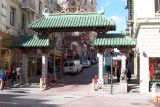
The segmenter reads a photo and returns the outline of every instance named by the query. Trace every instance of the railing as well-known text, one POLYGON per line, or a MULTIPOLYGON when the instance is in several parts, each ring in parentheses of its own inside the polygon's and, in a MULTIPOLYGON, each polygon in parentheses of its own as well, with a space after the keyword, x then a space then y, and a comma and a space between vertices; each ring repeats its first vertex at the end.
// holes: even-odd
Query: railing
POLYGON ((34 4, 32 0, 25 0, 22 4, 22 8, 27 8, 32 10, 33 11, 37 10, 36 9, 36 7, 35 2, 34 4))

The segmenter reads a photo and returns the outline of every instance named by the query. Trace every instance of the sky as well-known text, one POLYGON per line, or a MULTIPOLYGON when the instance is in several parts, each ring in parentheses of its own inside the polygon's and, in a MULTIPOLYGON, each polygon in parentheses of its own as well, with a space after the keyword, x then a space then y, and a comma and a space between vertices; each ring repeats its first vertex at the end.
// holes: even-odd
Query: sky
POLYGON ((97 0, 97 11, 100 11, 102 7, 103 8, 105 9, 105 16, 110 19, 112 18, 115 22, 116 24, 116 31, 113 32, 118 33, 120 33, 125 31, 126 26, 127 14, 127 10, 125 9, 126 3, 127 0, 97 0))

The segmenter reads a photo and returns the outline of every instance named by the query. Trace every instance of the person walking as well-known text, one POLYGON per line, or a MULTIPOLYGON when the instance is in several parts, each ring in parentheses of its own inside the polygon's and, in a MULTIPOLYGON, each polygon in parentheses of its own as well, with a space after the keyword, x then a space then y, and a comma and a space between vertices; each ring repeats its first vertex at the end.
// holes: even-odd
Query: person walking
POLYGON ((17 79, 17 82, 20 83, 21 83, 21 67, 18 67, 17 65, 16 72, 17 76, 16 74, 17 79))
POLYGON ((4 86, 4 84, 6 77, 5 73, 0 67, 0 90, 3 90, 4 86))
POLYGON ((12 75, 10 66, 9 66, 6 72, 6 76, 7 86, 10 87, 11 87, 11 81, 12 75))
POLYGON ((11 85, 15 84, 13 83, 17 81, 16 77, 17 75, 16 70, 13 70, 11 74, 11 85))
POLYGON ((128 60, 127 67, 127 77, 128 81, 131 81, 131 64, 128 60))

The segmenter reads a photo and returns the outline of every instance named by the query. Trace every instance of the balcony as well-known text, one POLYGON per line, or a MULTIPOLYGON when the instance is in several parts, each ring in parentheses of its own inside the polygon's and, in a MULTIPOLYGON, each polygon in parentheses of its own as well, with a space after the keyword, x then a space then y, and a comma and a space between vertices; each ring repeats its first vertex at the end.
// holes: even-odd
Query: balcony
POLYGON ((36 12, 36 7, 35 2, 34 4, 32 0, 24 0, 22 3, 22 7, 21 8, 30 10, 31 11, 36 12))

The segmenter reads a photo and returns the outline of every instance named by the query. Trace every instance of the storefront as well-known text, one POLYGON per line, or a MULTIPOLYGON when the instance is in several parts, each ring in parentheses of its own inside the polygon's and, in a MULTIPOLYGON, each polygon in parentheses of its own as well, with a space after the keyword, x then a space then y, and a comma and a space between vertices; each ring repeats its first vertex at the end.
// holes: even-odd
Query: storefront
POLYGON ((150 58, 149 59, 149 65, 150 77, 149 86, 149 90, 151 90, 151 87, 153 83, 156 83, 159 88, 160 86, 160 58, 155 58, 157 57, 153 58, 154 57, 150 58))
MULTIPOLYGON (((41 76, 45 77, 47 75, 48 71, 48 62, 49 56, 48 54, 50 50, 53 50, 52 44, 48 37, 44 36, 40 36, 34 35, 36 36, 23 36, 19 38, 12 43, 12 47, 20 50, 21 54, 20 55, 20 60, 16 60, 19 61, 20 61, 22 65, 21 67, 22 67, 24 82, 33 82, 31 81, 36 79, 34 77, 38 76, 41 77, 41 76)), ((39 82, 39 79, 35 81, 39 82)))
POLYGON ((18 59, 18 52, 19 54, 18 50, 14 49, 16 50, 12 50, 10 47, 10 43, 17 38, 13 36, 5 33, 4 32, 0 32, 0 64, 4 65, 3 66, 4 71, 5 70, 9 68, 8 67, 12 65, 14 62, 14 64, 19 63, 15 61, 18 59))

